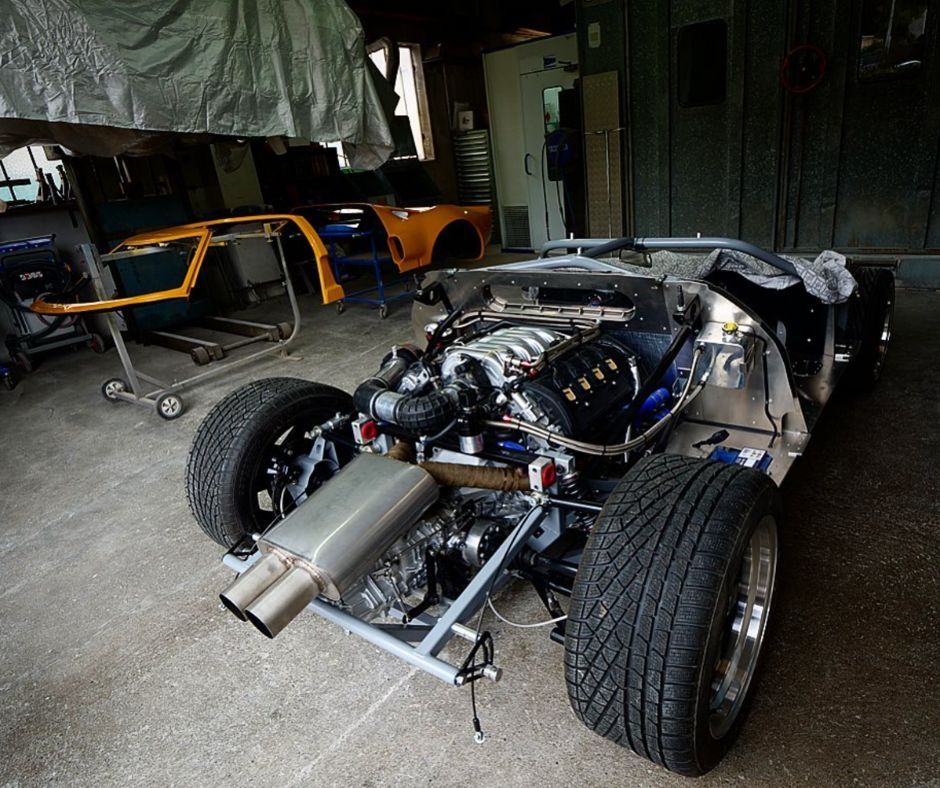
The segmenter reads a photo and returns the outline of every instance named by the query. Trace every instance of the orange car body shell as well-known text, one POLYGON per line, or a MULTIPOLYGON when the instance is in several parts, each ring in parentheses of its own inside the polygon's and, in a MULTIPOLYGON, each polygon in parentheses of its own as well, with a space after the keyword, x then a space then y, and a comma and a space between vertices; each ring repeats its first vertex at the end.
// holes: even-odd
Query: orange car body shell
MULTIPOLYGON (((305 206, 316 209, 352 209, 371 210, 381 223, 387 235, 389 255, 401 274, 405 273, 431 264, 435 245, 438 239, 446 229, 458 223, 466 222, 475 232, 479 240, 479 253, 472 259, 479 260, 483 255, 492 231, 492 218, 489 206, 460 206, 447 204, 424 208, 406 208, 366 203, 346 203, 305 206)), ((296 208, 297 212, 303 212, 304 208, 296 208)))
MULTIPOLYGON (((126 297, 87 302, 65 303, 50 303, 39 297, 32 305, 32 311, 44 314, 68 314, 111 311, 166 300, 189 297, 199 275, 208 248, 215 243, 224 243, 218 231, 237 225, 262 224, 266 235, 278 235, 286 225, 292 223, 306 240, 314 254, 323 303, 328 304, 344 298, 344 290, 335 280, 327 248, 311 223, 303 216, 291 213, 235 217, 175 226, 130 237, 113 249, 112 254, 125 249, 159 245, 175 241, 192 239, 194 246, 187 271, 179 287, 126 297)), ((430 264, 435 243, 445 229, 457 222, 467 222, 475 231, 480 241, 480 258, 490 237, 492 222, 489 208, 484 206, 466 206, 442 205, 426 209, 402 208, 361 203, 310 207, 323 208, 350 208, 371 209, 387 233, 390 256, 401 274, 430 264)))

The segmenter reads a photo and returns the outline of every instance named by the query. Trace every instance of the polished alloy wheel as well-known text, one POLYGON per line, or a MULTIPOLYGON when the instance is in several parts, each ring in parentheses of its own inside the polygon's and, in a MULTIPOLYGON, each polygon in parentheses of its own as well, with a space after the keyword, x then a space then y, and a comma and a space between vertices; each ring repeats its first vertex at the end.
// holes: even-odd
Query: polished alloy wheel
POLYGON ((773 516, 767 515, 760 521, 752 534, 741 561, 736 584, 731 590, 721 647, 712 677, 710 706, 711 712, 709 723, 712 736, 717 739, 722 738, 732 726, 742 707, 755 671, 771 608, 777 560, 777 527, 773 516))
POLYGON ((886 309, 881 329, 879 334, 874 365, 874 377, 876 380, 880 377, 885 361, 891 337, 893 324, 894 308, 893 300, 889 300, 886 309))

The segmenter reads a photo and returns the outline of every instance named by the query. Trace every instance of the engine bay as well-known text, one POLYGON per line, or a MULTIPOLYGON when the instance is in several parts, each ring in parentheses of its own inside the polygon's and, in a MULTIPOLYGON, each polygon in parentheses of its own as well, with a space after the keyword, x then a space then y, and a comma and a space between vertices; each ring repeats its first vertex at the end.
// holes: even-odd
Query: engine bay
MULTIPOLYGON (((253 545, 269 560, 264 582, 280 581, 285 598, 259 606, 256 587, 242 578, 221 598, 233 611, 273 638, 308 603, 329 604, 360 622, 403 627, 438 617, 456 602, 530 514, 537 514, 538 525, 492 572, 495 577, 511 571, 533 582, 550 613, 561 611, 554 592, 565 593, 592 522, 616 480, 642 456, 662 451, 681 434, 687 452, 704 456, 730 433, 686 418, 692 405, 710 389, 725 397, 750 397, 750 408, 773 426, 765 449, 753 449, 768 465, 782 453, 773 450, 782 420, 773 415, 765 382, 768 359, 757 360, 756 345, 768 343, 758 322, 706 289, 622 276, 622 272, 506 272, 506 267, 486 272, 433 273, 416 299, 414 322, 420 343, 393 347, 376 371, 353 392, 353 410, 317 427, 306 468, 326 461, 323 446, 340 433, 350 435, 357 451, 346 467, 317 489, 309 489, 310 472, 292 481, 282 517, 253 545)), ((271 487, 271 498, 283 499, 285 491, 271 487)))
MULTIPOLYGON (((193 510, 205 532, 229 549, 222 561, 239 575, 219 597, 233 614, 272 639, 307 609, 449 684, 459 686, 501 676, 487 614, 517 628, 548 627, 551 640, 565 645, 566 682, 573 709, 586 725, 606 736, 609 703, 598 703, 597 686, 624 699, 616 714, 656 705, 660 672, 643 670, 642 688, 627 687, 606 668, 609 653, 620 659, 662 659, 658 644, 679 626, 699 665, 676 692, 710 700, 681 712, 691 749, 704 724, 713 743, 730 739, 754 670, 773 592, 780 511, 777 486, 808 442, 810 431, 854 354, 865 361, 849 301, 826 307, 826 334, 812 337, 813 351, 789 353, 801 329, 785 306, 802 299, 810 310, 822 307, 802 290, 758 313, 716 282, 638 273, 592 255, 622 248, 742 247, 786 272, 794 264, 731 239, 592 240, 590 252, 476 270, 439 270, 427 275, 415 296, 412 319, 416 342, 395 345, 351 395, 332 386, 289 378, 258 380, 220 402, 197 433, 187 474, 193 510), (545 609, 545 620, 519 623, 498 612, 493 596, 512 579, 529 583, 545 609), (441 652, 454 639, 466 641, 463 658, 441 652)), ((869 344, 878 341, 891 303, 890 274, 866 275, 882 304, 867 333, 869 344)), ((705 768, 678 760, 670 768, 691 775, 705 768)))

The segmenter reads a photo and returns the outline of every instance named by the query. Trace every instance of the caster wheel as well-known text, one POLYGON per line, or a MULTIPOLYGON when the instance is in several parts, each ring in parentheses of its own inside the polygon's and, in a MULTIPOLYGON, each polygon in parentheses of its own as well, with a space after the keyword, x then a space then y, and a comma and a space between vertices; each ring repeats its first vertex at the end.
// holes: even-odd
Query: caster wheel
POLYGON ((287 339, 291 334, 293 330, 292 324, 288 322, 282 322, 277 325, 277 331, 280 339, 287 339))
POLYGON ((162 418, 168 420, 173 420, 181 416, 184 411, 184 405, 182 400, 178 395, 171 393, 164 393, 156 400, 155 407, 158 415, 162 418))
POLYGON ((102 385, 101 390, 103 397, 110 402, 114 403, 120 401, 119 397, 116 392, 128 391, 128 385, 123 379, 117 378, 113 378, 108 380, 102 385))
POLYGON ((14 363, 26 373, 30 373, 34 371, 35 367, 30 357, 25 353, 21 351, 14 352, 11 357, 14 363))
POLYGON ((102 354, 106 352, 107 348, 103 339, 99 334, 92 334, 87 345, 95 354, 102 354))
POLYGON ((200 366, 210 363, 211 359, 208 351, 204 347, 198 346, 191 350, 190 354, 194 363, 200 366))
POLYGON ((338 301, 336 307, 337 314, 342 314, 344 313, 346 308, 345 304, 341 301, 338 301))
POLYGON ((0 372, 0 378, 2 378, 3 384, 6 389, 11 391, 17 386, 18 382, 15 372, 11 369, 0 372))
POLYGON ((384 304, 380 306, 378 311, 380 319, 385 320, 388 315, 388 306, 384 304))

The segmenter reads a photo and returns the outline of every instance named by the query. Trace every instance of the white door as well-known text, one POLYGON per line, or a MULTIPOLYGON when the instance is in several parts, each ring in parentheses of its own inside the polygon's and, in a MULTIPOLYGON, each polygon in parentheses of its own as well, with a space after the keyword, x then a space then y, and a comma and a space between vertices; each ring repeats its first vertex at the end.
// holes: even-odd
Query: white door
POLYGON ((521 74, 522 113, 525 139, 524 170, 527 185, 530 235, 533 248, 537 251, 546 241, 561 239, 566 236, 562 210, 563 200, 563 183, 549 180, 546 139, 547 135, 559 127, 559 98, 561 90, 571 88, 578 76, 577 72, 561 67, 521 74))

